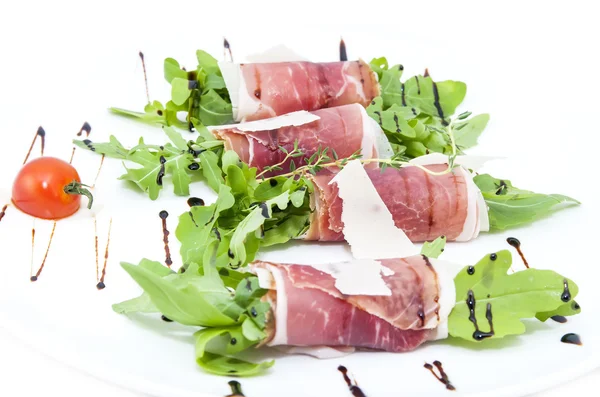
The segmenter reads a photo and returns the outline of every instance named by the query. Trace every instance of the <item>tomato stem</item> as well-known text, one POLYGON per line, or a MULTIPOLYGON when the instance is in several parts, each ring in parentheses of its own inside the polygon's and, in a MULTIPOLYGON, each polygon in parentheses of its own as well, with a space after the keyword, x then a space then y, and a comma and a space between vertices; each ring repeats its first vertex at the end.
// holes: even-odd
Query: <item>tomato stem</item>
POLYGON ((93 201, 93 197, 90 191, 85 188, 90 186, 82 184, 74 180, 66 186, 65 185, 63 189, 65 193, 70 194, 85 195, 88 199, 88 204, 87 209, 91 209, 93 201))

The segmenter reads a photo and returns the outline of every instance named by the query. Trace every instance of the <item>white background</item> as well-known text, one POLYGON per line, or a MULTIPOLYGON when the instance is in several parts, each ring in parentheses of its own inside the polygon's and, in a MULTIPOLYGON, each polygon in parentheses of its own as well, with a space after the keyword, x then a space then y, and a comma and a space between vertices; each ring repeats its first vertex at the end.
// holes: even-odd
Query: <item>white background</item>
MULTIPOLYGON (((245 24, 250 31, 255 27, 271 27, 272 34, 277 34, 278 29, 296 29, 300 35, 304 28, 296 23, 379 23, 388 26, 397 26, 451 43, 464 62, 475 62, 489 73, 490 85, 514 92, 514 113, 527 113, 529 103, 543 101, 547 103, 544 113, 531 114, 529 128, 555 122, 565 126, 565 145, 572 149, 586 145, 585 134, 598 134, 598 83, 595 79, 600 66, 596 58, 599 29, 593 2, 465 2, 453 1, 435 2, 417 1, 410 3, 377 1, 369 4, 292 2, 277 2, 270 5, 249 1, 237 4, 223 2, 210 8, 198 1, 183 6, 175 2, 117 2, 103 1, 93 5, 52 2, 51 4, 4 1, 0 14, 0 60, 10 73, 0 74, 0 90, 5 79, 23 79, 23 91, 14 94, 16 103, 0 102, 0 120, 10 117, 10 106, 30 106, 34 113, 37 105, 47 107, 51 104, 35 104, 35 94, 27 89, 31 80, 37 78, 52 79, 43 73, 44 63, 60 61, 65 49, 94 44, 94 38, 105 36, 145 40, 153 36, 170 36, 177 40, 178 35, 210 35, 209 24, 245 24), (38 76, 18 73, 21 56, 33 48, 39 50, 38 76), (569 130, 569 117, 589 118, 589 130, 569 130), (145 11, 153 8, 152 16, 146 17, 145 11)), ((20 396, 36 394, 71 396, 135 396, 69 369, 24 347, 17 339, 0 330, 0 395, 20 396)), ((540 395, 547 397, 570 395, 591 395, 586 390, 600 387, 600 371, 580 380, 540 395)), ((65 68, 85 67, 85 59, 74 65, 71 56, 65 68)), ((507 112, 503 114, 492 113, 493 117, 511 118, 513 114, 507 112)), ((5 131, 0 124, 4 143, 12 131, 5 131)), ((31 65, 20 65, 25 69, 31 70, 31 65)), ((402 37, 398 37, 400 51, 402 37)))

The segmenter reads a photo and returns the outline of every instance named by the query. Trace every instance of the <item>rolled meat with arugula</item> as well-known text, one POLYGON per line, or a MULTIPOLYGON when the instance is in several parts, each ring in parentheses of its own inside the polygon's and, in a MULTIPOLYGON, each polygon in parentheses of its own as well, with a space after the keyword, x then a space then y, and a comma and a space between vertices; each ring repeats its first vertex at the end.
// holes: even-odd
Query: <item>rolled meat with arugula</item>
POLYGON ((377 122, 370 118, 363 107, 357 104, 352 104, 308 112, 300 111, 269 119, 231 125, 208 127, 216 137, 223 140, 225 149, 235 151, 242 161, 253 167, 257 167, 259 173, 266 171, 264 176, 272 176, 288 172, 301 165, 319 150, 328 149, 331 158, 334 154, 340 158, 347 158, 358 152, 364 158, 388 158, 393 154, 390 144, 377 122), (295 148, 303 153, 294 157, 287 156, 295 148))
POLYGON ((303 61, 293 62, 255 63, 237 64, 220 62, 219 66, 227 87, 232 106, 233 116, 236 121, 250 121, 273 117, 301 110, 311 111, 350 104, 359 104, 365 107, 381 93, 377 76, 368 64, 361 60, 340 62, 316 63, 303 61))
MULTIPOLYGON (((344 197, 352 197, 353 193, 340 194, 339 184, 343 183, 347 186, 356 186, 359 190, 374 189, 387 209, 391 213, 395 226, 403 230, 412 242, 430 241, 442 235, 449 241, 468 241, 477 237, 480 231, 489 231, 489 224, 486 204, 480 191, 473 181, 473 176, 469 170, 462 166, 456 167, 449 172, 443 173, 448 167, 444 157, 431 156, 431 162, 441 161, 440 163, 424 165, 425 168, 437 174, 431 174, 421 168, 414 166, 400 168, 372 169, 362 170, 358 163, 354 164, 343 173, 327 170, 321 172, 312 178, 315 191, 312 198, 315 211, 311 214, 310 226, 303 239, 323 241, 345 241, 343 211, 352 211, 357 209, 344 207, 344 197)), ((361 209, 366 220, 374 216, 380 209, 374 205, 361 209)))
POLYGON ((260 287, 269 290, 263 299, 269 303, 272 311, 267 317, 266 336, 262 343, 271 346, 303 346, 312 348, 300 352, 320 356, 336 353, 323 347, 335 349, 343 348, 342 352, 347 353, 349 347, 353 348, 403 352, 412 350, 428 340, 447 338, 447 320, 454 303, 455 288, 448 264, 421 254, 402 259, 370 260, 356 260, 342 263, 316 265, 280 264, 259 261, 250 267, 258 276, 260 287), (310 301, 310 311, 306 306, 310 301))

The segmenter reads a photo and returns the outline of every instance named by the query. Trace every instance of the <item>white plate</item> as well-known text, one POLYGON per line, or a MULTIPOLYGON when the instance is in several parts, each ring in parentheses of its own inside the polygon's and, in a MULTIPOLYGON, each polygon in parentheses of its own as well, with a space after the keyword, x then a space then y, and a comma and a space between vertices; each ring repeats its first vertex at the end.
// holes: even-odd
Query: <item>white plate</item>
MULTIPOLYGON (((538 391, 595 368, 600 360, 598 304, 593 295, 599 270, 593 263, 594 228, 600 213, 593 207, 594 191, 576 180, 575 165, 592 169, 594 147, 598 147, 598 135, 586 138, 586 146, 566 137, 566 127, 578 132, 587 121, 567 119, 548 111, 555 91, 542 82, 553 74, 542 71, 538 79, 482 61, 457 56, 455 47, 404 32, 400 46, 395 30, 365 28, 319 29, 314 27, 300 36, 291 32, 272 37, 237 27, 226 28, 236 58, 284 41, 299 52, 317 60, 335 60, 340 31, 344 36, 351 56, 373 57, 382 53, 405 65, 407 75, 428 66, 435 79, 457 78, 469 84, 468 102, 462 109, 491 112, 493 120, 475 153, 508 156, 508 161, 492 163, 484 170, 511 179, 518 186, 538 191, 568 194, 582 200, 582 207, 561 212, 532 226, 505 233, 486 234, 470 244, 453 244, 445 251, 445 258, 470 264, 489 252, 507 248, 504 239, 511 234, 520 238, 529 261, 534 267, 556 269, 578 282, 583 313, 564 324, 529 322, 527 335, 477 345, 450 340, 431 343, 407 354, 359 353, 339 359, 321 361, 309 357, 277 355, 277 363, 267 375, 240 380, 246 396, 348 396, 348 390, 336 367, 342 363, 348 368, 368 396, 402 395, 436 396, 447 392, 422 365, 440 359, 461 396, 516 396, 538 391), (558 342, 567 331, 581 334, 583 343, 581 347, 558 342), (561 166, 552 162, 556 156, 573 163, 561 166)), ((158 396, 222 396, 230 393, 226 378, 204 374, 194 363, 192 329, 161 321, 157 316, 129 318, 112 313, 111 304, 135 295, 140 291, 117 264, 122 260, 136 262, 143 257, 161 260, 164 256, 158 211, 169 210, 168 227, 174 232, 177 215, 186 209, 185 200, 163 190, 160 200, 153 202, 115 180, 122 170, 119 162, 107 160, 98 180, 96 199, 104 208, 97 218, 101 263, 110 217, 113 221, 105 290, 95 290, 94 227, 91 218, 60 221, 45 268, 36 284, 29 281, 32 219, 11 208, 0 224, 0 239, 3 267, 0 282, 0 324, 29 343, 61 361, 113 383, 158 396)), ((108 105, 141 110, 145 101, 142 72, 136 52, 142 48, 146 54, 151 97, 161 100, 168 97, 168 89, 162 79, 162 59, 169 55, 191 66, 197 46, 219 56, 223 30, 205 30, 197 37, 187 37, 183 28, 173 33, 178 39, 149 34, 133 44, 106 31, 74 50, 63 47, 18 53, 26 75, 34 75, 39 57, 48 55, 33 103, 27 102, 32 92, 23 93, 23 79, 6 79, 0 102, 12 110, 2 129, 15 132, 10 139, 10 150, 3 154, 3 171, 0 178, 4 199, 35 130, 40 123, 47 131, 47 154, 67 158, 72 150, 69 141, 85 120, 92 124, 91 140, 104 141, 112 132, 126 144, 133 144, 141 134, 157 144, 165 141, 160 130, 106 114, 108 105)), ((287 260, 291 257, 344 259, 348 254, 344 245, 299 245, 264 254, 273 259, 287 260)), ((74 160, 85 182, 94 179, 100 157, 78 150, 74 160)), ((44 252, 51 225, 47 222, 35 221, 36 242, 32 265, 37 270, 44 252)), ((207 199, 214 197, 202 183, 193 184, 192 194, 207 199)), ((178 246, 173 232, 170 245, 176 259, 178 246)), ((132 22, 132 30, 144 27, 144 22, 132 22)))

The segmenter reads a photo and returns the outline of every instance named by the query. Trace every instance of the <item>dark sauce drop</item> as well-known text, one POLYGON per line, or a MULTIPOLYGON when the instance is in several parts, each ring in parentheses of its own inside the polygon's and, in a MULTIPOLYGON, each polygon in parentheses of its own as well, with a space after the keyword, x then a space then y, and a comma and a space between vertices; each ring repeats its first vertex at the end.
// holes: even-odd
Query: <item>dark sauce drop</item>
POLYGON ((581 339, 579 335, 574 333, 567 333, 561 338, 561 342, 566 343, 579 345, 581 346, 582 344, 581 339))
MULTIPOLYGON (((112 217, 109 224, 108 234, 107 237, 107 241, 105 249, 104 258, 104 262, 101 273, 100 278, 96 286, 97 289, 100 290, 104 289, 106 286, 104 282, 106 275, 107 263, 108 265, 109 251, 110 240, 112 225, 112 217)), ((97 252, 96 250, 96 254, 97 256, 97 252)), ((97 245, 97 240, 96 243, 97 245)))
POLYGON ((159 216, 162 222, 163 241, 164 245, 165 255, 165 263, 169 268, 172 264, 172 260, 170 250, 168 237, 170 233, 168 229, 167 230, 167 225, 166 221, 169 215, 167 211, 163 210, 159 212, 159 216))
POLYGON ((233 380, 228 382, 229 385, 231 389, 232 394, 227 395, 226 397, 245 397, 243 393, 241 388, 241 384, 237 381, 233 380))
POLYGON ((521 249, 521 243, 517 238, 513 237, 508 237, 506 240, 508 244, 515 248, 520 256, 526 268, 530 268, 529 267, 528 263, 521 249))
POLYGON ((163 184, 163 178, 165 174, 166 170, 165 169, 166 158, 165 157, 161 155, 159 159, 160 163, 160 168, 156 178, 156 181, 157 185, 162 186, 163 184))
POLYGON ((161 315, 161 319, 166 322, 173 322, 173 320, 172 320, 167 317, 163 315, 161 315))
POLYGON ((226 58, 226 54, 228 53, 230 57, 230 61, 233 62, 233 58, 231 49, 230 44, 226 38, 223 39, 224 54, 224 58, 226 58))
POLYGON ((467 296, 466 303, 469 310, 469 320, 473 323, 475 327, 475 331, 472 335, 474 339, 478 340, 482 340, 486 338, 494 336, 492 309, 491 303, 487 303, 486 310, 486 318, 488 321, 490 328, 490 332, 484 332, 479 329, 475 313, 476 302, 473 291, 469 289, 467 296))
POLYGON ((340 61, 346 61, 348 60, 345 42, 344 41, 343 39, 340 40, 339 51, 339 55, 340 61))
POLYGON ((354 397, 366 397, 366 396, 358 386, 357 384, 353 384, 348 375, 348 373, 347 368, 341 365, 339 367, 338 365, 338 369, 342 374, 344 379, 350 391, 354 397))
POLYGON ((106 286, 104 282, 101 281, 97 283, 96 288, 99 290, 103 290, 106 286))
POLYGON ((261 209, 261 214, 264 218, 268 219, 270 218, 268 210, 268 208, 267 204, 263 202, 264 203, 260 203, 259 206, 261 209))
POLYGON ((256 311, 255 307, 252 307, 250 312, 253 317, 257 317, 258 316, 257 309, 256 311))
POLYGON ((276 179, 270 179, 269 182, 270 186, 273 187, 277 186, 278 183, 276 179))
POLYGON ((428 78, 426 77, 430 77, 430 76, 428 68, 426 68, 424 72, 423 77, 428 78))
POLYGON ((579 304, 578 303, 574 301, 572 304, 572 308, 575 310, 579 310, 581 309, 579 304))
POLYGON ((428 369, 434 376, 437 379, 443 384, 445 385, 447 390, 453 390, 451 391, 457 390, 451 383, 447 374, 444 370, 441 362, 437 360, 433 362, 433 365, 429 364, 428 363, 424 364, 424 368, 428 369), (438 376, 435 372, 433 368, 435 365, 440 375, 438 376))
POLYGON ((193 162, 189 164, 188 167, 189 170, 194 171, 198 170, 200 167, 200 166, 197 162, 193 162))
POLYGON ((558 315, 554 315, 556 316, 549 317, 554 321, 560 323, 566 323, 568 321, 566 317, 558 315))
POLYGON ((420 83, 418 76, 416 76, 414 77, 416 82, 417 88, 417 94, 419 95, 421 94, 420 83))
POLYGON ((40 126, 36 132, 23 162, 23 164, 25 164, 29 158, 33 149, 34 145, 38 138, 39 137, 41 141, 41 153, 42 157, 44 155, 45 143, 45 136, 46 134, 44 129, 40 126))
POLYGON ((467 268, 467 272, 469 275, 473 275, 475 273, 475 269, 474 266, 470 266, 467 268))
POLYGON ((191 90, 197 89, 199 86, 199 82, 196 80, 188 80, 188 89, 191 90))
POLYGON ((417 317, 418 315, 421 324, 420 325, 422 328, 425 324, 425 314, 422 308, 420 308, 417 312, 417 317))
POLYGON ((237 343, 237 339, 235 338, 231 338, 230 343, 232 345, 236 345, 237 343))
POLYGON ((402 106, 407 106, 406 102, 405 93, 405 85, 406 84, 402 83, 401 88, 401 96, 402 106))
POLYGON ((90 137, 89 136, 91 132, 91 126, 86 120, 82 126, 78 133, 77 132, 77 136, 82 136, 83 132, 87 133, 86 134, 86 137, 90 137))
POLYGON ((564 288, 563 293, 561 296, 561 300, 564 302, 569 302, 571 299, 571 295, 569 289, 568 281, 569 280, 565 279, 563 281, 564 288))
POLYGON ((234 259, 235 257, 232 251, 231 250, 230 248, 228 251, 228 254, 229 258, 234 259))
POLYGON ((187 200, 187 204, 191 207, 198 206, 204 206, 205 204, 204 200, 200 198, 195 197, 191 197, 187 200))
POLYGON ((497 259, 497 255, 496 253, 492 253, 491 255, 490 253, 490 260, 495 261, 497 259))

